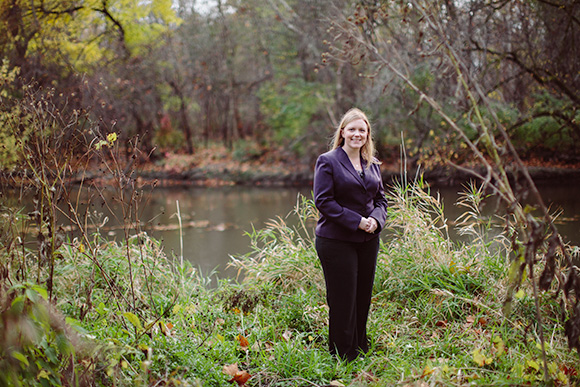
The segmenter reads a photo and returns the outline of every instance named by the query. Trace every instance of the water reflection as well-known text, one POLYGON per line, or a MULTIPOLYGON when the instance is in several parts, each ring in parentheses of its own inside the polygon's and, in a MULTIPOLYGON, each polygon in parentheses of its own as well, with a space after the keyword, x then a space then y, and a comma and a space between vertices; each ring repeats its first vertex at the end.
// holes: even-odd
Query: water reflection
POLYGON ((293 210, 299 194, 310 196, 310 189, 280 188, 226 187, 222 188, 196 188, 158 189, 143 196, 146 203, 140 217, 145 223, 144 229, 151 235, 163 242, 166 251, 191 262, 205 273, 217 270, 221 276, 231 277, 237 273, 226 267, 231 255, 240 255, 249 252, 250 238, 245 234, 253 228, 260 229, 264 227, 267 221, 278 216, 285 217, 293 210), (178 227, 181 219, 182 228, 178 227))

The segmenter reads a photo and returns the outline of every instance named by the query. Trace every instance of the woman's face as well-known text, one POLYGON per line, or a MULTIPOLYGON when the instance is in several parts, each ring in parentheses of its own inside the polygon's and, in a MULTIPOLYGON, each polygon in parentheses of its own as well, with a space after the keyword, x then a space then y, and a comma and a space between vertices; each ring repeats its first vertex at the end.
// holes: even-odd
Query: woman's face
POLYGON ((366 122, 362 119, 358 119, 351 122, 344 127, 341 132, 341 135, 344 139, 344 146, 353 150, 359 150, 366 144, 368 136, 368 128, 366 122))

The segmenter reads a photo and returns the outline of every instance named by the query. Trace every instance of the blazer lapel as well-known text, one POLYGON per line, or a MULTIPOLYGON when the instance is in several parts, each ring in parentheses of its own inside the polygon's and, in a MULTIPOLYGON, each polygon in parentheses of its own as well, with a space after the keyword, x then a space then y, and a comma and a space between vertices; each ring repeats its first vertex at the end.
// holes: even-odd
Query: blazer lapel
MULTIPOLYGON (((366 186, 364 181, 360 175, 354 168, 348 156, 345 151, 341 148, 339 148, 341 147, 337 148, 337 158, 342 165, 343 165, 366 190, 366 186)), ((362 165, 364 171, 365 166, 364 164, 360 164, 362 165)))

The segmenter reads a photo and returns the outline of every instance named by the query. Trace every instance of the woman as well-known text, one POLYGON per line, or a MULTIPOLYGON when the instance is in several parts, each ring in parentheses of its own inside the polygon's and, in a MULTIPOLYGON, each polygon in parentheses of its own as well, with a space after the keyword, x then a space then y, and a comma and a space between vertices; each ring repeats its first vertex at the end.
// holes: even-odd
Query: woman
POLYGON ((367 117, 361 110, 354 108, 345 113, 334 135, 332 150, 320 155, 316 163, 314 179, 314 197, 320 216, 316 229, 316 249, 324 271, 329 309, 329 345, 331 353, 349 361, 354 360, 359 354, 368 352, 366 326, 371 299, 377 257, 379 246, 379 234, 385 224, 388 204, 386 200, 378 161, 374 156, 374 147, 371 135, 371 126, 367 117))

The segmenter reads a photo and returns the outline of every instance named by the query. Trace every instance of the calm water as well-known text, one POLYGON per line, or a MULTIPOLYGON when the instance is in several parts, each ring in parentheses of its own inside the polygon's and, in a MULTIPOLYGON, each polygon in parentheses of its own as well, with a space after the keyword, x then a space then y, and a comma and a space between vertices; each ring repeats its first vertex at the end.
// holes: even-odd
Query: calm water
MULTIPOLYGON (((299 193, 311 199, 311 187, 292 188, 222 187, 218 188, 158 188, 149 192, 145 192, 137 209, 139 219, 144 223, 143 229, 163 242, 166 251, 191 262, 205 273, 216 270, 220 277, 232 277, 236 274, 234 270, 226 267, 231 255, 241 255, 249 252, 250 239, 245 233, 255 228, 262 229, 268 220, 278 217, 286 217, 295 207, 299 193), (183 226, 180 233, 179 222, 180 218, 183 226)), ((580 245, 580 202, 577 197, 580 190, 580 183, 568 184, 560 184, 539 185, 545 203, 550 203, 553 209, 561 208, 563 212, 558 227, 565 239, 576 245, 580 245)), ((461 187, 432 188, 433 193, 439 193, 442 198, 447 219, 453 222, 463 211, 455 205, 458 193, 464 189, 461 187)), ((103 229, 109 238, 122 239, 123 231, 116 226, 115 216, 97 200, 90 210, 111 218, 103 229)), ((491 203, 484 208, 487 213, 493 212, 494 207, 491 203)), ((13 194, 9 203, 16 204, 13 194)), ((5 194, 4 199, 11 194, 5 194)))
POLYGON ((206 273, 216 269, 221 276, 235 276, 235 271, 226 267, 231 255, 241 255, 249 252, 250 238, 245 234, 253 229, 262 229, 269 220, 278 217, 286 217, 294 209, 299 194, 311 197, 311 188, 300 189, 294 188, 271 188, 228 187, 222 188, 164 189, 154 191, 142 219, 154 219, 151 235, 162 240, 168 250, 172 251, 179 257, 183 240, 183 256, 206 273), (160 231, 156 225, 172 225, 177 227, 179 222, 177 212, 178 204, 183 226, 181 235, 179 229, 160 231))
MULTIPOLYGON (((556 226, 564 241, 576 245, 580 245, 580 199, 578 195, 580 194, 580 182, 567 182, 556 181, 536 184, 539 190, 545 205, 549 208, 551 214, 559 214, 555 222, 556 226)), ((460 186, 454 187, 445 187, 432 189, 434 192, 438 192, 441 196, 444 207, 444 211, 445 215, 449 221, 453 221, 459 217, 465 209, 456 204, 460 192, 464 192, 464 187, 460 186)), ((497 211, 497 199, 490 199, 483 207, 482 213, 489 216, 497 211)), ((452 232, 451 236, 453 239, 454 235, 452 232)))

